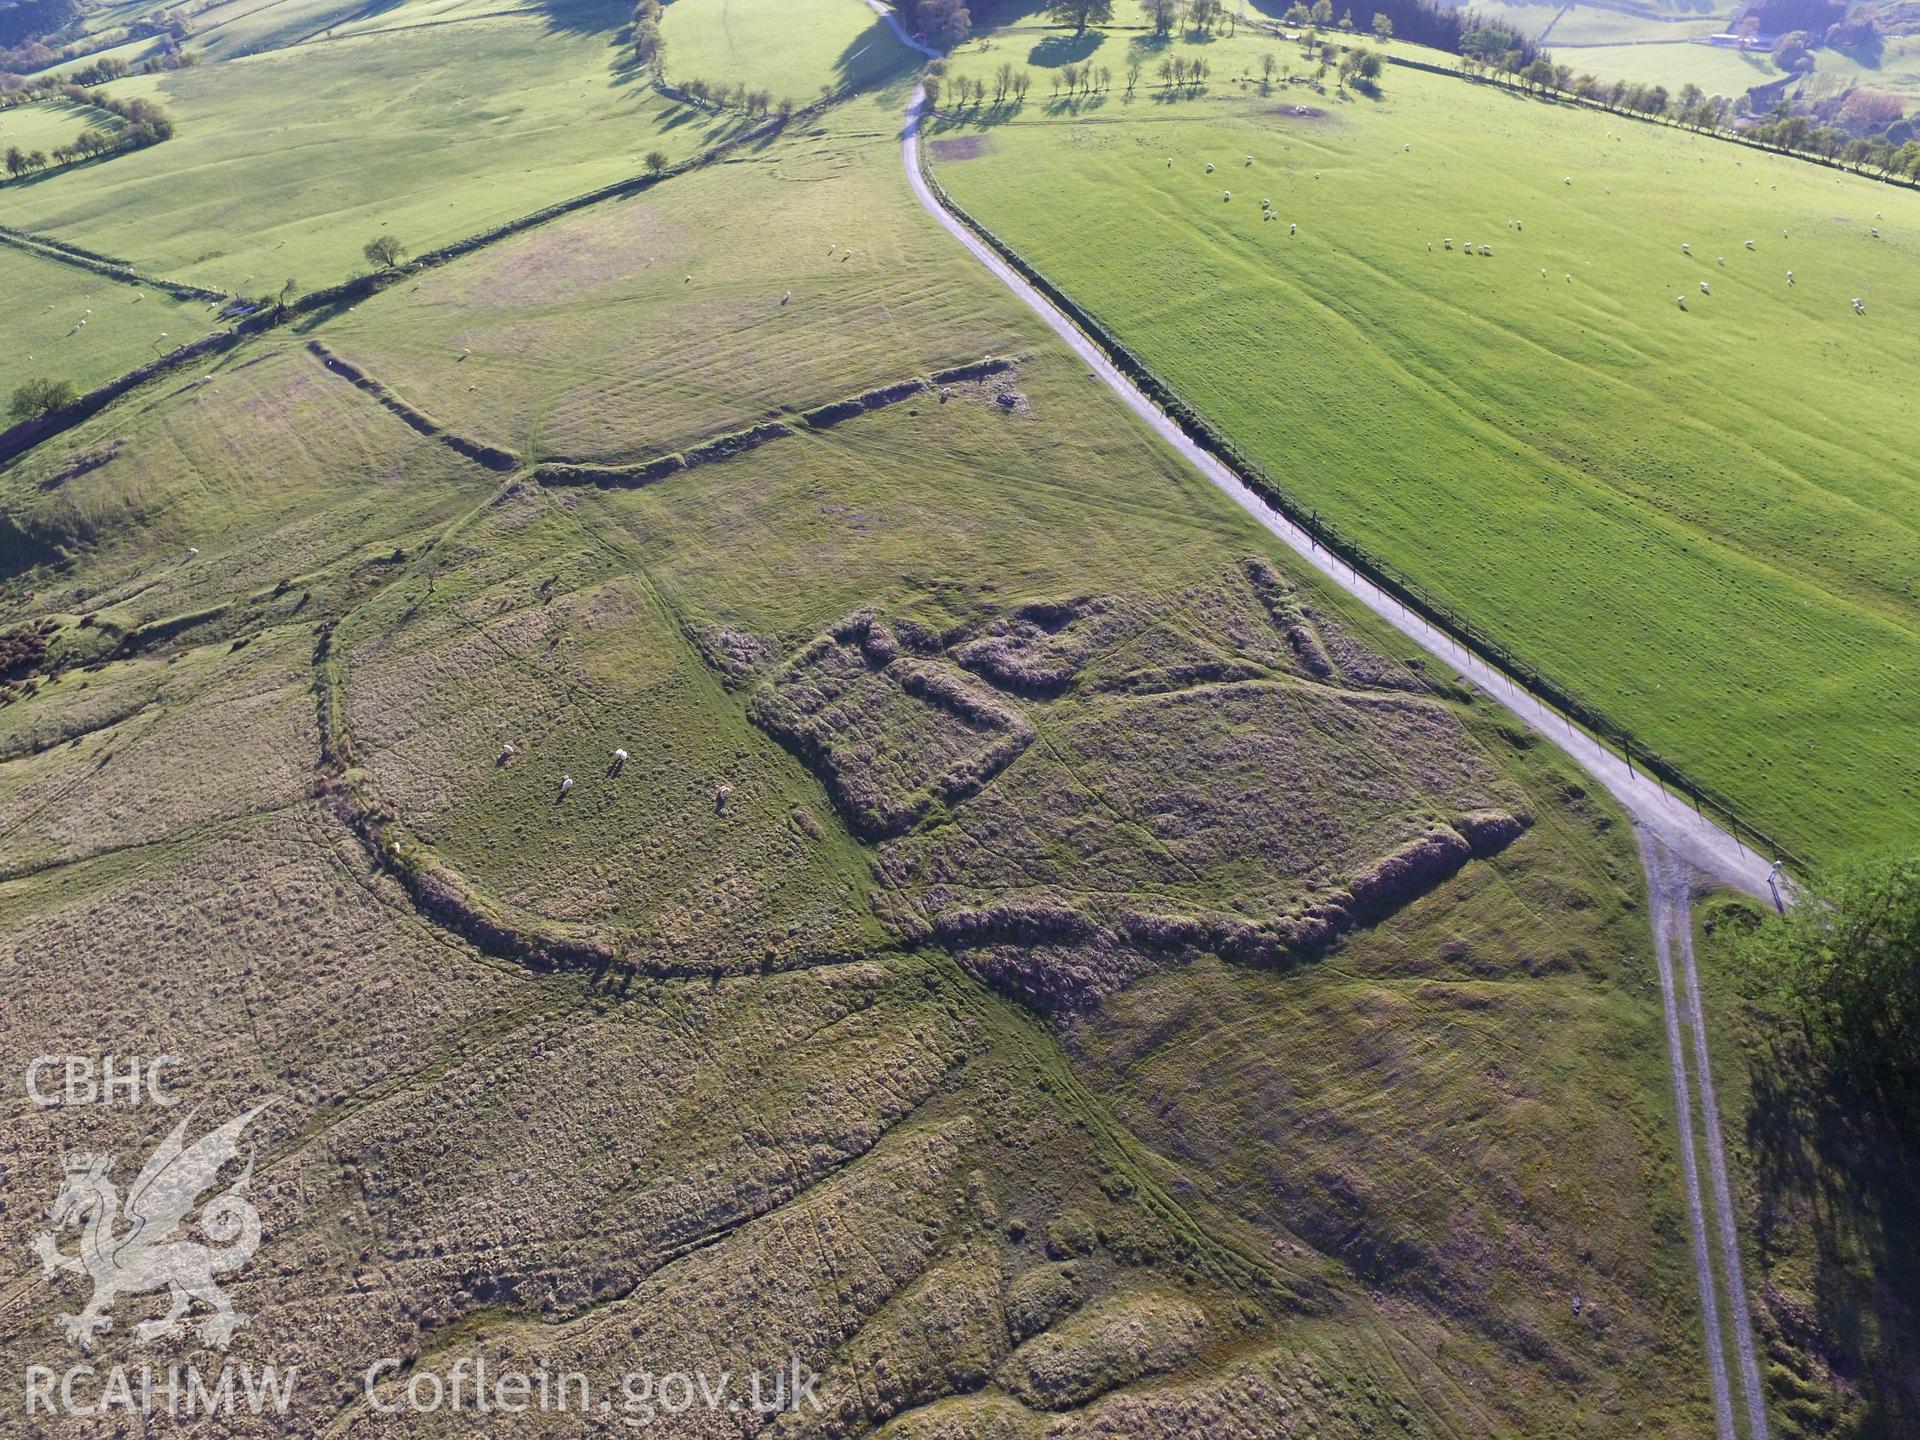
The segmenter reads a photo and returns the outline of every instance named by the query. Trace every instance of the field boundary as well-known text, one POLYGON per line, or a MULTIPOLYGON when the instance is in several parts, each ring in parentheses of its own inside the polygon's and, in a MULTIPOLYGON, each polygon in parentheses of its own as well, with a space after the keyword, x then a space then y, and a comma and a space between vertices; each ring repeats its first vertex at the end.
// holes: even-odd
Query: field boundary
POLYGON ((1725 826, 1737 841, 1804 872, 1806 862, 1748 820, 1732 802, 1653 749, 1627 729, 1516 654, 1499 639, 1361 545, 1280 484, 1107 327, 1015 249, 954 201, 933 173, 923 147, 916 147, 921 176, 939 204, 1089 336, 1116 368, 1157 406, 1188 440, 1226 467, 1249 491, 1369 583, 1525 691, 1531 698, 1624 759, 1630 774, 1637 760, 1641 770, 1688 801, 1697 813, 1725 826))
MULTIPOLYGON (((584 208, 645 191, 665 181, 711 165, 739 147, 777 133, 794 122, 811 118, 830 103, 822 100, 784 119, 776 117, 727 139, 657 173, 629 177, 549 205, 415 257, 403 267, 366 274, 306 294, 288 305, 270 305, 225 331, 217 331, 109 381, 65 407, 17 423, 0 432, 0 465, 5 465, 41 443, 81 423, 143 383, 250 337, 286 325, 297 317, 324 318, 320 312, 369 298, 404 279, 584 208)), ((83 256, 93 269, 116 263, 77 250, 71 263, 80 264, 83 256)), ((187 287, 195 295, 221 300, 229 297, 187 287)), ((137 277, 160 288, 173 289, 175 283, 137 277)), ((20 232, 5 232, 0 239, 23 238, 20 232)), ((51 248, 59 242, 37 241, 51 248)))
POLYGON ((474 440, 451 431, 364 370, 334 353, 318 340, 309 340, 306 348, 329 371, 373 397, 384 407, 421 435, 437 441, 463 457, 493 471, 505 472, 520 468, 520 458, 509 451, 474 440))
MULTIPOLYGON (((1818 165, 1896 188, 1920 190, 1920 178, 1909 179, 1893 174, 1876 174, 1858 166, 1812 152, 1769 145, 1732 131, 1693 128, 1670 116, 1650 114, 1628 108, 1617 108, 1554 88, 1530 92, 1492 77, 1481 78, 1464 74, 1460 69, 1388 54, 1384 57, 1388 64, 1429 73, 1473 85, 1489 85, 1522 98, 1536 99, 1601 113, 1611 117, 1690 133, 1701 138, 1734 144, 1763 154, 1818 165)), ((1624 44, 1645 43, 1675 43, 1670 41, 1620 43, 1624 44)))
POLYGON ((0 242, 45 260, 81 268, 132 284, 137 284, 172 295, 175 299, 219 302, 228 298, 225 294, 189 284, 151 276, 139 271, 126 262, 43 236, 0 225, 0 242))
MULTIPOLYGON (((687 449, 625 464, 605 465, 563 460, 544 461, 531 469, 532 478, 542 484, 574 486, 591 484, 605 488, 638 488, 685 470, 730 459, 775 441, 802 433, 792 422, 775 419, 741 430, 717 435, 687 449)), ((809 430, 820 431, 940 388, 1015 370, 1018 362, 1004 358, 991 358, 921 376, 916 376, 799 412, 798 425, 809 430)))

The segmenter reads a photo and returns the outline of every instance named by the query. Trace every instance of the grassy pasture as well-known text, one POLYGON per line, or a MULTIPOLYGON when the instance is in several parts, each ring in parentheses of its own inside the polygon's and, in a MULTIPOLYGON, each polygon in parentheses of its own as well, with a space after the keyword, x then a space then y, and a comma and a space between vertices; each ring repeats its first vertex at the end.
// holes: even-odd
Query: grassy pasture
MULTIPOLYGON (((1645 928, 1626 831, 1561 762, 1449 688, 1438 700, 1471 784, 1387 789, 1342 863, 1405 837, 1408 816, 1522 792, 1534 829, 1312 965, 1260 973, 1202 962, 1159 975, 1139 1003, 1058 1037, 930 949, 792 974, 746 974, 781 941, 769 916, 834 942, 900 901, 797 759, 774 746, 699 651, 723 628, 785 656, 861 605, 961 637, 1026 601, 1129 594, 1159 614, 1100 674, 1153 673, 1207 701, 1167 660, 1236 652, 1205 592, 1252 554, 1286 570, 1285 552, 1183 466, 913 205, 897 175, 898 86, 810 133, 459 261, 309 331, 450 425, 525 447, 637 453, 986 352, 1021 355, 1015 405, 973 392, 925 396, 635 490, 541 489, 452 459, 279 333, 135 396, 0 473, 0 501, 73 558, 0 593, 0 627, 43 615, 113 625, 232 607, 144 656, 64 677, 0 715, 0 807, 86 778, 104 755, 128 770, 69 787, 19 852, 58 860, 63 835, 158 841, 1 883, 9 1003, 38 1007, 0 1040, 16 1074, 58 1022, 144 1041, 88 958, 138 942, 194 1015, 204 995, 280 1022, 219 1031, 192 1060, 239 1091, 290 1095, 256 1184, 273 1199, 277 1264, 259 1273, 259 1342, 341 1391, 340 1354, 449 1353, 485 1326, 495 1351, 580 1368, 626 1362, 635 1328, 711 1358, 750 1347, 778 1286, 782 1353, 894 1376, 868 1420, 931 1401, 999 1407, 1027 1434, 1055 1421, 1010 1399, 1077 1409, 1083 1430, 1174 1440, 1229 1406, 1250 1433, 1283 1413, 1298 1434, 1380 1434, 1396 1425, 1544 1436, 1569 1427, 1693 1437, 1707 1426, 1645 928), (490 894, 567 919, 612 915, 646 941, 732 962, 730 975, 691 983, 498 973, 420 917, 320 806, 289 797, 317 760, 300 664, 334 620, 332 657, 362 781, 490 894), (1229 1244, 1305 1295, 1311 1319, 1217 1290, 1229 1244), (243 764, 204 793, 179 781, 168 747, 204 747, 226 721, 243 764), (1207 1312, 1207 1336, 1146 1357, 1116 1341, 1132 1324, 1207 1312), (176 715, 250 684, 257 706, 176 715), (661 293, 628 276, 649 254, 668 270, 661 293), (229 783, 279 810, 240 820, 229 783), (1573 1315, 1571 1293, 1598 1296, 1605 1324, 1573 1315)), ((1115 724, 1054 726, 1062 766, 1115 770, 1094 838, 1182 814, 1186 776, 1115 724)), ((1297 707, 1318 759, 1298 785, 1331 798, 1419 759, 1367 724, 1342 733, 1341 702, 1297 707)), ((1271 765, 1272 712, 1209 706, 1205 727, 1154 701, 1154 742, 1271 765)), ((1318 859, 1307 818, 1243 770, 1231 795, 1318 859)), ((1317 581, 1298 582, 1316 609, 1392 659, 1418 658, 1317 581)), ((0 1327, 0 1351, 40 1354, 58 1295, 46 1290, 0 1327)), ((43 1116, 21 1131, 20 1173, 58 1167, 59 1138, 43 1116)), ((1215 866, 1175 896, 1230 907, 1248 873, 1215 866)), ((0 1240, 21 1246, 38 1215, 11 1207, 0 1240)), ((1038 827, 1075 825, 1039 799, 1038 827)))
POLYGON ((60 98, 0 109, 0 152, 17 145, 24 150, 40 149, 49 153, 56 147, 70 143, 87 127, 107 133, 118 131, 125 123, 121 117, 98 107, 60 98))
POLYGON ((678 159, 717 139, 735 123, 672 108, 621 66, 612 33, 620 18, 601 3, 321 43, 116 84, 147 86, 177 119, 178 135, 167 143, 24 187, 0 187, 0 221, 118 256, 149 270, 216 288, 265 290, 293 276, 310 289, 365 270, 360 248, 378 232, 391 231, 416 253, 641 170, 644 155, 656 146, 678 159))
POLYGON ((934 161, 955 196, 1079 297, 1310 504, 1739 803, 1785 842, 1815 854, 1911 833, 1920 811, 1910 737, 1920 721, 1920 535, 1912 528, 1920 484, 1896 394, 1920 358, 1903 302, 1920 262, 1920 196, 1665 129, 1518 99, 1492 89, 1391 69, 1382 102, 1216 85, 1223 98, 1180 103, 1118 94, 950 127, 976 157, 934 161), (1261 221, 1260 199, 1272 198, 1279 224, 1261 221))
POLYGON ((1561 45, 1594 44, 1642 44, 1703 38, 1722 31, 1728 23, 1726 16, 1668 16, 1653 19, 1642 13, 1589 5, 1575 5, 1565 10, 1545 33, 1545 42, 1557 55, 1561 45))
POLYGON ((663 71, 678 84, 694 79, 766 90, 777 100, 785 95, 806 104, 825 86, 836 90, 866 86, 917 58, 897 40, 889 26, 856 0, 677 0, 662 10, 663 71))
POLYGON ((140 287, 0 244, 0 290, 7 298, 0 310, 0 397, 10 396, 17 385, 31 378, 68 379, 82 392, 136 367, 167 347, 182 344, 212 328, 214 322, 205 304, 177 301, 163 292, 140 287), (89 322, 82 328, 75 324, 83 315, 89 322))
POLYGON ((1572 66, 1576 73, 1591 73, 1601 79, 1666 85, 1671 92, 1691 81, 1707 93, 1737 97, 1751 87, 1780 79, 1780 74, 1767 55, 1681 41, 1666 43, 1581 45, 1563 42, 1557 32, 1548 44, 1555 62, 1572 66))
POLYGON ((524 454, 634 459, 676 450, 700 438, 1012 347, 1018 334, 1011 305, 982 297, 959 254, 928 243, 923 219, 885 166, 893 141, 868 127, 865 112, 635 196, 543 226, 376 298, 327 325, 328 343, 451 426, 524 454))

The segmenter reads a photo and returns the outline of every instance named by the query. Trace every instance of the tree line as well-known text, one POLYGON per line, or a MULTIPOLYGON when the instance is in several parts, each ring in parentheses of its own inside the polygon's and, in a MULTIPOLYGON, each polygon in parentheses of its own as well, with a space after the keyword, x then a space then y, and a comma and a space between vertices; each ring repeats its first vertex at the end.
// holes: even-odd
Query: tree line
POLYGON ((120 98, 70 83, 53 92, 74 103, 87 105, 119 117, 124 124, 111 131, 89 126, 70 144, 55 147, 50 155, 38 149, 24 150, 18 146, 8 147, 3 160, 9 178, 17 178, 103 155, 144 148, 173 137, 173 122, 161 106, 145 98, 120 98))
POLYGON ((1857 136, 1840 127, 1821 125, 1812 116, 1792 113, 1784 98, 1766 118, 1756 119, 1745 112, 1744 101, 1707 93, 1691 82, 1672 93, 1663 85, 1624 81, 1608 82, 1553 62, 1549 55, 1538 55, 1529 61, 1517 47, 1493 58, 1477 53, 1462 53, 1460 70, 1470 78, 1489 80, 1537 94, 1557 93, 1618 113, 1666 120, 1697 132, 1736 135, 1782 153, 1812 156, 1876 174, 1879 178, 1920 182, 1920 140, 1899 141, 1886 135, 1857 136))

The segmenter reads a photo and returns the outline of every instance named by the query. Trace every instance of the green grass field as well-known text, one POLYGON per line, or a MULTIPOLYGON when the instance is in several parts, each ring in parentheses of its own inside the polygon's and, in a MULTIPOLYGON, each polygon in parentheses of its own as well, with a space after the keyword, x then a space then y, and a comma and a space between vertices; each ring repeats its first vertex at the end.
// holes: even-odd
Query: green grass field
POLYGON ((898 42, 890 27, 854 0, 677 0, 662 11, 663 70, 676 84, 699 78, 715 85, 745 85, 807 104, 825 87, 836 90, 865 86, 913 61, 914 55, 898 42))
POLYGON ((363 304, 326 327, 330 343, 453 427, 526 455, 635 460, 677 450, 697 439, 907 378, 915 365, 950 366, 1015 343, 1003 310, 982 310, 965 270, 924 242, 917 219, 901 207, 883 160, 889 139, 838 125, 672 181, 669 186, 544 226, 363 304))
POLYGON ((1577 73, 1591 73, 1601 79, 1665 85, 1673 92, 1688 82, 1698 85, 1705 93, 1737 97, 1753 86, 1769 83, 1781 77, 1767 55, 1685 42, 1663 43, 1582 45, 1564 43, 1557 33, 1549 43, 1554 62, 1572 66, 1577 73))
POLYGON ((954 195, 1115 328, 1301 498, 1706 782, 1790 846, 1817 855, 1911 834, 1920 805, 1910 737, 1920 719, 1920 536, 1912 527, 1920 481, 1895 396, 1920 357, 1904 304, 1920 261, 1920 196, 1705 139, 1393 69, 1382 102, 1216 85, 1217 98, 1170 102, 1143 93, 950 125, 933 161, 954 195), (1261 222, 1263 197, 1283 223, 1261 222))
POLYGON ((17 146, 24 150, 38 149, 50 153, 55 147, 69 144, 87 127, 110 133, 119 129, 126 123, 118 116, 95 106, 55 99, 0 110, 0 152, 17 146))
POLYGON ((0 288, 7 297, 0 323, 0 397, 10 396, 16 386, 31 378, 67 379, 84 392, 214 328, 213 315, 203 303, 175 301, 164 292, 138 287, 6 245, 0 245, 0 288))
POLYGON ((152 272, 208 286, 254 292, 277 287, 291 276, 312 289, 366 270, 360 247, 381 231, 393 232, 412 252, 422 251, 642 170, 645 153, 656 147, 679 159, 726 133, 736 123, 671 107, 629 70, 613 36, 624 12, 594 0, 565 8, 330 41, 115 84, 114 92, 152 94, 173 114, 179 133, 168 143, 20 188, 0 186, 0 222, 120 257, 152 272))
POLYGON ((1647 43, 1702 39, 1725 29, 1728 22, 1725 16, 1668 16, 1654 21, 1637 12, 1620 11, 1601 7, 1576 5, 1560 13, 1560 17, 1545 34, 1545 42, 1556 51, 1562 45, 1591 44, 1647 43))

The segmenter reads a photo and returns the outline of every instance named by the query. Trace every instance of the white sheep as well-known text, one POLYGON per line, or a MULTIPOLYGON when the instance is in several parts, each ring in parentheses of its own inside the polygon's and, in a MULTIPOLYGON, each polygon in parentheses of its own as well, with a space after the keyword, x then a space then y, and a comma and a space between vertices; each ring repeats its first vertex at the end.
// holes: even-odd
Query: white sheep
POLYGON ((617 748, 612 752, 613 767, 616 773, 623 768, 629 758, 628 753, 624 748, 617 748))
POLYGON ((1787 283, 1791 285, 1795 284, 1795 278, 1794 271, 1790 270, 1786 272, 1787 283))
POLYGON ((790 290, 784 293, 780 303, 783 307, 791 301, 792 293, 790 290))
POLYGON ((1410 142, 1403 145, 1403 152, 1410 152, 1411 148, 1410 142))
POLYGON ((1483 256, 1490 257, 1493 253, 1492 246, 1483 244, 1480 247, 1479 253, 1483 256))
POLYGON ((1691 255, 1691 248, 1689 243, 1683 243, 1681 248, 1684 254, 1691 255))
POLYGON ((1548 273, 1546 268, 1542 267, 1540 271, 1542 278, 1547 278, 1548 273))
POLYGON ((1290 235, 1297 234, 1297 222, 1290 223, 1290 235))
POLYGON ((1271 210, 1272 206, 1272 202, 1270 198, 1263 198, 1262 203, 1262 208, 1266 210, 1271 210))
POLYGON ((1215 167, 1213 163, 1207 162, 1205 169, 1208 174, 1214 173, 1215 167))
POLYGON ((1572 283, 1573 277, 1570 272, 1565 275, 1565 279, 1567 283, 1572 283))
POLYGON ((1700 282, 1700 288, 1703 294, 1711 295, 1709 283, 1704 280, 1700 282))
POLYGON ((1752 252, 1756 248, 1755 243, 1751 240, 1744 241, 1744 248, 1752 252))
POLYGON ((1880 233, 1877 227, 1870 227, 1870 235, 1874 238, 1879 238, 1880 233))
POLYGON ((1231 193, 1229 189, 1228 191, 1223 191, 1223 201, 1227 202, 1231 202, 1231 193))
POLYGON ((1864 304, 1861 298, 1855 297, 1851 303, 1855 313, 1864 314, 1864 304))
POLYGON ((498 758, 498 763, 505 764, 517 754, 517 748, 509 741, 503 747, 498 758))
POLYGON ((1244 164, 1247 166, 1251 166, 1254 162, 1254 157, 1249 154, 1244 156, 1244 164))
POLYGON ((1687 303, 1686 296, 1683 294, 1676 297, 1676 302, 1679 308, 1683 310, 1687 309, 1687 303))
POLYGON ((1563 184, 1570 186, 1573 182, 1571 175, 1564 177, 1563 184))
POLYGON ((1724 268, 1725 262, 1723 256, 1717 256, 1716 261, 1717 265, 1724 268))
POLYGON ((1452 249, 1454 243, 1451 237, 1443 238, 1443 245, 1445 249, 1450 250, 1452 249))
POLYGON ((559 788, 561 794, 564 795, 570 791, 574 786, 574 781, 570 775, 563 775, 559 788))

